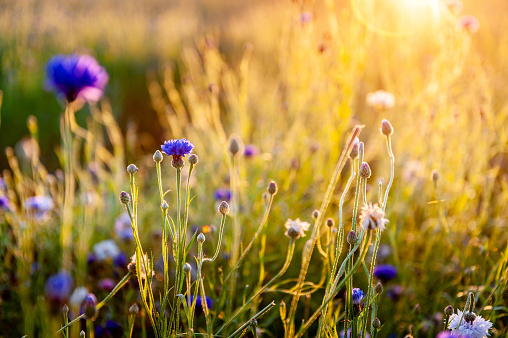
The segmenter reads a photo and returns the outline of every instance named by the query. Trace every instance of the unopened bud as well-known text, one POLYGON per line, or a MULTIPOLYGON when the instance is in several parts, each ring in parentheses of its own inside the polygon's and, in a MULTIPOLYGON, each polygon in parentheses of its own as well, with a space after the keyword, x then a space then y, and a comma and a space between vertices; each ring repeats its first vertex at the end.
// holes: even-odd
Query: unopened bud
POLYGON ((286 318, 286 305, 283 300, 282 302, 281 300, 279 311, 280 310, 281 321, 282 320, 284 322, 286 318))
POLYGON ((355 231, 351 230, 353 231, 350 231, 347 237, 347 242, 351 245, 355 245, 357 243, 358 239, 358 237, 355 231))
POLYGON ((202 233, 200 233, 197 238, 197 241, 202 244, 203 243, 204 243, 206 239, 204 234, 202 233))
POLYGON ((383 119, 381 123, 381 133, 384 135, 389 136, 393 134, 393 128, 389 121, 385 119, 383 119))
POLYGON ((328 218, 326 222, 327 226, 330 228, 332 228, 334 225, 334 220, 332 218, 328 218))
POLYGON ((127 172, 132 175, 133 174, 135 174, 138 170, 137 166, 133 164, 130 164, 127 168, 127 172))
POLYGON ((163 156, 161 152, 162 151, 157 150, 157 152, 156 150, 153 156, 153 160, 156 162, 161 162, 163 160, 163 156))
POLYGON ((240 151, 242 147, 242 143, 240 139, 237 135, 233 135, 230 137, 229 144, 229 152, 230 152, 232 156, 236 156, 240 151))
POLYGON ((86 333, 85 335, 85 331, 82 330, 80 333, 80 338, 85 338, 86 333))
POLYGON ((370 167, 367 162, 363 162, 360 167, 359 170, 359 176, 364 179, 366 179, 370 177, 371 175, 371 171, 370 167))
POLYGON ((349 156, 352 159, 356 159, 354 158, 358 157, 359 151, 359 140, 356 136, 353 142, 353 146, 350 151, 349 156))
POLYGON ((135 316, 136 315, 139 313, 139 308, 137 304, 135 303, 129 308, 129 312, 130 314, 135 316))
POLYGON ((227 202, 226 201, 222 201, 219 206, 218 210, 221 214, 225 215, 229 213, 230 212, 230 208, 227 202))
POLYGON ((192 268, 190 264, 189 263, 185 263, 183 267, 183 271, 187 273, 189 273, 190 272, 192 268))
POLYGON ((444 311, 445 315, 449 316, 453 314, 454 312, 454 308, 450 305, 449 305, 445 307, 444 311))
POLYGON ((97 300, 94 294, 90 293, 86 296, 86 298, 84 302, 84 314, 87 319, 94 319, 97 313, 97 300))
POLYGON ((267 189, 268 191, 271 195, 275 195, 277 193, 278 189, 277 184, 273 181, 272 180, 269 184, 267 189))
POLYGON ((251 318, 251 320, 249 322, 250 326, 253 327, 257 327, 258 325, 258 323, 256 319, 255 318, 251 318))
POLYGON ((381 282, 378 282, 375 287, 375 291, 377 294, 381 294, 383 291, 383 284, 382 286, 381 282))
POLYGON ((191 154, 189 157, 189 163, 192 165, 196 165, 198 162, 198 156, 194 154, 191 154))
POLYGON ((161 209, 165 211, 165 209, 166 211, 169 207, 168 203, 164 200, 161 205, 161 209))
POLYGON ((377 329, 381 326, 381 323, 379 319, 377 318, 375 318, 372 322, 372 326, 377 329))
POLYGON ((62 311, 64 315, 67 315, 69 312, 69 307, 66 305, 68 304, 64 304, 62 308, 62 311))
POLYGON ((317 219, 320 215, 320 211, 316 209, 317 210, 314 210, 312 214, 312 218, 317 219))
POLYGON ((120 195, 120 199, 121 203, 126 205, 130 203, 130 196, 127 192, 123 191, 122 191, 120 195))
POLYGON ((436 182, 440 179, 440 175, 438 170, 436 169, 435 168, 432 172, 432 179, 435 183, 436 182))

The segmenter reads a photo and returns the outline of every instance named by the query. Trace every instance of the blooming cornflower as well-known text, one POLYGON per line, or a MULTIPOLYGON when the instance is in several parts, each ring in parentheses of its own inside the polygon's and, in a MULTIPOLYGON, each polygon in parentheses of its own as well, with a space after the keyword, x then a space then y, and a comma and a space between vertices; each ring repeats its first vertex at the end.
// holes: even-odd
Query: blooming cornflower
POLYGON ((468 336, 471 338, 483 338, 489 335, 488 330, 492 327, 492 323, 488 320, 486 320, 480 316, 474 314, 470 312, 465 312, 463 319, 462 317, 463 313, 459 310, 457 310, 457 314, 452 314, 450 318, 450 322, 448 326, 454 336, 468 336), (462 319, 462 321, 459 327, 459 321, 462 319))
POLYGON ((386 228, 385 225, 388 221, 385 217, 384 219, 385 214, 381 207, 377 203, 375 204, 370 203, 363 206, 361 212, 360 218, 360 222, 362 226, 365 230, 373 230, 378 229, 383 230, 386 228))
POLYGON ((48 278, 45 285, 45 296, 48 301, 52 304, 56 305, 61 306, 66 302, 70 295, 72 291, 73 285, 73 281, 71 275, 67 273, 61 272, 48 278))
POLYGON ((362 290, 358 288, 354 288, 352 291, 352 300, 354 305, 360 305, 361 302, 364 298, 364 294, 362 290))
POLYGON ((374 276, 380 280, 384 283, 395 278, 397 276, 397 272, 398 272, 395 266, 389 264, 386 264, 382 265, 376 265, 373 272, 374 276))
POLYGON ((290 238, 293 239, 297 239, 301 237, 305 237, 305 231, 309 230, 310 224, 306 222, 302 222, 298 217, 296 220, 288 219, 285 223, 286 230, 285 235, 290 238))
POLYGON ((129 241, 133 239, 134 239, 133 231, 132 229, 131 220, 128 213, 126 212, 116 218, 115 221, 114 226, 117 236, 121 239, 125 241, 129 241))
POLYGON ((105 87, 109 79, 107 72, 92 56, 73 54, 71 55, 54 55, 48 62, 46 66, 46 79, 45 84, 48 90, 54 92, 60 97, 65 99, 69 102, 74 102, 77 98, 91 102, 96 102, 102 97, 105 87))
POLYGON ((170 155, 174 157, 184 157, 190 153, 194 147, 194 146, 191 142, 184 138, 182 139, 173 139, 165 142, 161 147, 163 153, 169 156, 170 155))
POLYGON ((370 93, 366 97, 366 101, 367 105, 372 107, 378 111, 382 111, 391 108, 395 105, 395 100, 394 95, 390 93, 382 90, 378 90, 378 91, 370 93))
MULTIPOLYGON (((198 309, 203 310, 202 303, 202 299, 201 295, 197 295, 196 300, 196 309, 198 309)), ((212 308, 213 304, 213 301, 210 297, 206 296, 205 297, 206 304, 208 309, 212 308)), ((190 297, 190 302, 188 302, 188 305, 192 304, 194 297, 192 294, 190 297)))
POLYGON ((30 197, 25 200, 25 209, 28 211, 33 213, 35 220, 40 221, 44 220, 48 216, 48 212, 54 208, 54 203, 53 199, 47 196, 39 195, 30 197))
POLYGON ((5 196, 0 196, 0 209, 3 210, 11 210, 10 203, 9 199, 5 196))
POLYGON ((120 251, 116 244, 113 240, 105 240, 103 241, 98 243, 93 247, 93 251, 95 255, 95 258, 99 261, 104 261, 108 259, 112 261, 114 261, 116 257, 120 254, 120 251))
POLYGON ((470 336, 466 336, 460 335, 462 336, 454 335, 452 332, 448 331, 442 331, 435 337, 438 338, 471 338, 470 336))
POLYGON ((230 189, 226 189, 220 188, 214 191, 214 197, 216 200, 223 201, 230 201, 232 196, 232 193, 230 189))
POLYGON ((252 158, 260 154, 259 148, 254 145, 250 144, 249 145, 245 145, 244 152, 244 156, 247 158, 252 158))

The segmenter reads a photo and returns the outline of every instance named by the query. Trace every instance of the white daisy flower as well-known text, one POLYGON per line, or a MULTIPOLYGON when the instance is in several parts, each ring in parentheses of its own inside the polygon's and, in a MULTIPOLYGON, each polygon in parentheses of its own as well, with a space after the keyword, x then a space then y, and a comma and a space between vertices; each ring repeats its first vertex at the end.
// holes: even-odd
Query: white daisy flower
POLYGON ((471 338, 484 338, 489 336, 488 330, 494 325, 489 321, 471 312, 465 312, 463 319, 462 317, 463 311, 457 310, 458 314, 452 314, 450 318, 450 322, 448 328, 452 330, 452 335, 457 336, 467 336, 471 338), (459 322, 462 318, 462 321, 459 327, 459 322))
POLYGON ((301 222, 299 218, 295 219, 297 220, 288 219, 285 224, 286 229, 287 229, 285 233, 286 236, 293 239, 297 239, 301 237, 305 237, 305 231, 309 230, 310 224, 306 222, 301 222))
POLYGON ((375 204, 370 203, 362 207, 360 218, 360 222, 362 227, 366 230, 373 230, 378 229, 383 230, 386 228, 385 225, 389 221, 385 218, 385 214, 381 207, 377 203, 375 204))

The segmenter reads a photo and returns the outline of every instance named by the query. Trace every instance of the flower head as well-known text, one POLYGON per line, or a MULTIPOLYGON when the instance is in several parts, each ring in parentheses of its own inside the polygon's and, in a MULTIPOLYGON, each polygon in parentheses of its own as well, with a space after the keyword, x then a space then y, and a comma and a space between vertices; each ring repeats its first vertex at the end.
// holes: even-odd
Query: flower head
POLYGON ((47 218, 49 211, 54 208, 54 203, 53 199, 47 196, 39 195, 30 197, 25 200, 25 208, 28 212, 32 212, 36 220, 41 221, 47 218))
POLYGON ((452 314, 450 318, 450 322, 448 326, 454 336, 468 336, 471 338, 483 338, 489 335, 488 330, 492 327, 492 323, 488 320, 486 320, 480 316, 469 313, 468 312, 464 313, 464 319, 462 311, 457 310, 457 314, 452 314), (459 327, 459 322, 462 318, 462 321, 459 327))
POLYGON ((392 108, 395 104, 395 100, 394 95, 388 92, 382 90, 378 90, 378 91, 367 94, 366 101, 367 105, 373 107, 375 110, 380 111, 386 110, 392 108))
MULTIPOLYGON (((202 304, 202 299, 201 295, 197 295, 199 296, 196 296, 196 308, 202 310, 203 310, 202 304)), ((214 302, 213 301, 210 297, 206 296, 205 295, 205 299, 206 305, 208 309, 212 308, 214 302)), ((193 303, 194 297, 192 294, 190 297, 190 301, 189 305, 193 303)))
POLYGON ((244 152, 244 156, 247 158, 252 158, 260 154, 259 148, 254 145, 250 144, 247 145, 245 145, 244 152))
POLYGON ((297 239, 301 237, 305 237, 305 231, 309 230, 310 224, 306 222, 302 222, 298 217, 296 220, 288 219, 285 224, 286 229, 287 229, 285 233, 286 236, 292 239, 297 239))
POLYGON ((375 204, 370 203, 362 207, 360 218, 360 222, 362 226, 365 230, 369 230, 369 229, 373 230, 378 229, 383 230, 386 228, 385 225, 389 221, 385 218, 385 214, 381 207, 377 203, 375 204))
POLYGON ((100 261, 104 261, 108 259, 111 259, 111 261, 114 261, 116 257, 120 254, 120 251, 116 244, 113 240, 105 240, 103 241, 98 243, 93 247, 93 251, 97 260, 100 261))
POLYGON ((364 298, 364 294, 362 290, 358 288, 354 288, 352 291, 352 298, 353 304, 358 305, 359 305, 364 298))
POLYGON ((45 84, 48 90, 54 92, 59 96, 65 98, 69 103, 79 98, 86 101, 96 102, 102 97, 104 89, 109 79, 107 72, 92 56, 73 54, 71 55, 54 55, 48 62, 46 66, 46 79, 45 84))
POLYGON ((374 269, 374 273, 373 271, 374 276, 380 280, 384 283, 396 277, 398 272, 395 266, 389 264, 386 264, 382 265, 377 265, 374 269))
POLYGON ((214 191, 214 197, 216 200, 223 201, 230 201, 232 197, 232 193, 230 189, 226 189, 220 188, 214 191))
POLYGON ((184 138, 182 139, 173 139, 165 142, 161 147, 163 153, 169 156, 170 155, 172 156, 183 157, 191 152, 194 146, 191 142, 184 138))
POLYGON ((0 194, 0 209, 3 210, 10 210, 11 208, 9 199, 5 196, 1 196, 0 194))
POLYGON ((72 291, 73 285, 73 280, 70 274, 62 272, 48 278, 45 285, 45 296, 48 301, 53 304, 61 306, 66 302, 70 295, 72 291))

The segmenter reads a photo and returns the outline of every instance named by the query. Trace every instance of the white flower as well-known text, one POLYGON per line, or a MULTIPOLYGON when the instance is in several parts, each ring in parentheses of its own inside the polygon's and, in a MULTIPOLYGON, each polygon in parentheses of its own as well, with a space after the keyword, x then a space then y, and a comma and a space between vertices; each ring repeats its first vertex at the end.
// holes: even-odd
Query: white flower
POLYGON ((305 237, 305 231, 309 230, 310 224, 306 222, 301 222, 299 218, 295 219, 297 220, 288 219, 285 224, 286 229, 285 235, 293 239, 297 239, 301 237, 305 237))
POLYGON ((34 196, 26 199, 24 204, 25 208, 28 212, 33 212, 36 221, 43 221, 47 219, 49 211, 54 208, 54 202, 51 197, 42 195, 34 196))
MULTIPOLYGON (((147 274, 146 273, 147 269, 152 271, 151 272, 152 277, 155 273, 152 269, 150 260, 148 257, 147 253, 144 253, 143 257, 141 260, 141 270, 139 273, 139 275, 141 279, 145 279, 147 274)), ((131 257, 131 261, 128 265, 128 267, 129 271, 133 272, 138 273, 137 269, 136 268, 136 253, 133 253, 135 254, 131 257)))
POLYGON ((86 287, 77 287, 71 295, 69 299, 69 302, 72 309, 79 309, 86 298, 88 294, 88 291, 86 287))
POLYGON ((114 260, 120 253, 120 251, 117 246, 113 240, 104 240, 104 241, 97 243, 93 248, 94 253, 98 261, 104 261, 109 258, 109 259, 114 260))
POLYGON ((486 320, 480 316, 476 315, 475 317, 473 314, 474 320, 466 320, 467 311, 459 326, 458 325, 463 313, 459 309, 457 314, 452 314, 450 318, 450 322, 448 328, 452 330, 452 335, 463 336, 467 336, 471 338, 483 338, 489 336, 488 330, 494 325, 490 321, 486 320))
POLYGON ((376 110, 385 110, 391 108, 395 105, 395 100, 394 95, 388 92, 382 90, 378 90, 378 91, 371 93, 367 94, 366 101, 367 105, 371 106, 372 107, 376 110))
POLYGON ((370 203, 362 207, 360 218, 360 222, 362 227, 366 230, 373 230, 378 229, 383 230, 386 228, 385 225, 388 221, 385 217, 384 219, 385 214, 381 207, 377 203, 373 205, 370 203))

